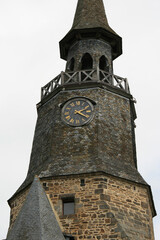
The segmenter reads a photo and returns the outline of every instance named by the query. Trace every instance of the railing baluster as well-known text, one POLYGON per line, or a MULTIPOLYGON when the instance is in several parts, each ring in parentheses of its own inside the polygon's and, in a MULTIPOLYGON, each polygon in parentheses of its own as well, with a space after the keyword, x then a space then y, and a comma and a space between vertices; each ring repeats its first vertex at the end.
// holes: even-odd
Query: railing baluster
POLYGON ((82 80, 82 74, 81 76, 82 72, 80 71, 79 70, 78 77, 78 81, 80 85, 82 80))
POLYGON ((56 77, 43 87, 41 89, 41 99, 48 95, 61 85, 73 83, 77 82, 80 84, 83 82, 97 81, 98 82, 100 81, 104 83, 121 89, 129 93, 129 88, 128 81, 126 78, 122 78, 118 76, 111 74, 102 70, 101 70, 98 66, 96 70, 93 69, 80 71, 74 72, 63 72, 63 71, 56 77), (83 73, 83 77, 82 79, 82 75, 83 73))
POLYGON ((64 73, 65 72, 61 71, 61 83, 63 86, 64 82, 64 73))
POLYGON ((98 66, 97 67, 97 81, 100 82, 100 70, 98 66))
POLYGON ((129 92, 129 87, 128 80, 129 79, 125 78, 125 89, 128 94, 129 92))
POLYGON ((50 86, 51 91, 49 92, 53 92, 54 87, 53 84, 54 84, 52 80, 50 86))

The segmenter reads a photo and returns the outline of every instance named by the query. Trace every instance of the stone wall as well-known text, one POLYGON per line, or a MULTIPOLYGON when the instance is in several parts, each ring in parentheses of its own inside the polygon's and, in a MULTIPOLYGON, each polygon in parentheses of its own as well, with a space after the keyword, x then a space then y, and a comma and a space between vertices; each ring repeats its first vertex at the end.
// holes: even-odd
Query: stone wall
MULTIPOLYGON (((47 179, 42 179, 42 184, 51 201, 60 220, 63 232, 75 236, 75 240, 86 239, 103 239, 107 240, 112 239, 123 239, 144 240, 148 239, 153 240, 152 217, 148 197, 148 193, 146 188, 117 178, 103 175, 94 175, 90 174, 88 175, 75 176, 47 179), (67 215, 63 215, 62 199, 68 196, 74 196, 75 200, 75 214, 67 215), (85 186, 81 186, 81 179, 85 180, 85 186)), ((12 211, 11 212, 12 219, 11 224, 13 223, 23 203, 26 196, 26 191, 24 194, 17 197, 11 204, 12 211)))
POLYGON ((153 240, 152 217, 148 198, 147 189, 112 177, 100 176, 84 176, 85 182, 85 186, 81 186, 80 182, 82 178, 72 177, 54 180, 43 181, 43 185, 45 186, 46 192, 50 197, 57 212, 63 227, 63 231, 69 234, 76 236, 76 239, 133 239, 138 240, 149 239, 153 240), (75 198, 75 214, 73 215, 63 216, 62 209, 62 197, 67 195, 65 194, 74 194, 75 198))

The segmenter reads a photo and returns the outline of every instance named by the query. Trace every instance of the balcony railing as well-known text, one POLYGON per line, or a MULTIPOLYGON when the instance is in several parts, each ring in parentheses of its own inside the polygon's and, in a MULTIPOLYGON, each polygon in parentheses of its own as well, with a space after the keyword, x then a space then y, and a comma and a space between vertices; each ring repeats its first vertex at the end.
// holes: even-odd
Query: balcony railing
POLYGON ((101 82, 105 84, 103 85, 109 85, 122 90, 130 94, 128 82, 126 78, 123 78, 109 73, 99 69, 98 67, 96 70, 86 70, 74 72, 62 72, 56 77, 43 87, 41 89, 41 99, 45 98, 47 96, 60 86, 66 86, 66 85, 78 83, 79 84, 91 82, 101 82))

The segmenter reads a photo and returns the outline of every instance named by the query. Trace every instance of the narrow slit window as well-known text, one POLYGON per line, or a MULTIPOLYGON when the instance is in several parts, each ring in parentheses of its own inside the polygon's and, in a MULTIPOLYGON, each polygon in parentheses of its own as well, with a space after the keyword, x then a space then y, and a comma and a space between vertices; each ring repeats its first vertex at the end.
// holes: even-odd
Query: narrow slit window
POLYGON ((81 179, 81 183, 80 186, 85 186, 85 179, 81 179))

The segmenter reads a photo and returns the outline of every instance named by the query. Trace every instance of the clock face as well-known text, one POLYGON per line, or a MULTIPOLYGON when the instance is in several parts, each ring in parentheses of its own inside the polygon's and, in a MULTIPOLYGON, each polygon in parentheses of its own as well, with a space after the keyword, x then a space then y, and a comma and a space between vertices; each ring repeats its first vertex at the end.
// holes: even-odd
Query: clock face
POLYGON ((62 117, 63 121, 69 125, 74 126, 80 126, 84 125, 90 121, 92 120, 93 116, 93 107, 92 103, 88 100, 84 98, 75 98, 70 100, 64 105, 64 106, 62 110, 62 117))

